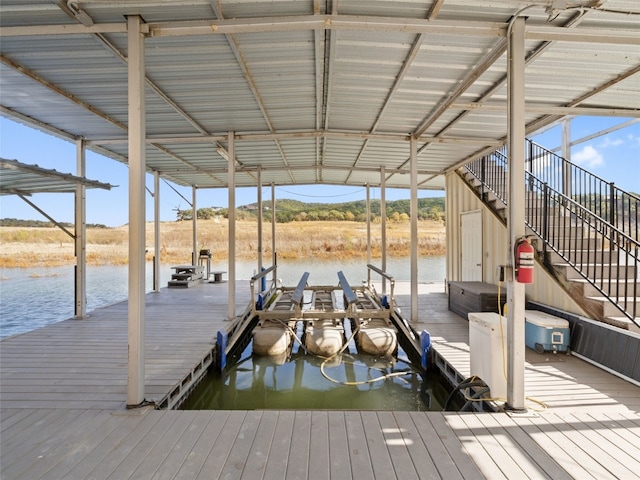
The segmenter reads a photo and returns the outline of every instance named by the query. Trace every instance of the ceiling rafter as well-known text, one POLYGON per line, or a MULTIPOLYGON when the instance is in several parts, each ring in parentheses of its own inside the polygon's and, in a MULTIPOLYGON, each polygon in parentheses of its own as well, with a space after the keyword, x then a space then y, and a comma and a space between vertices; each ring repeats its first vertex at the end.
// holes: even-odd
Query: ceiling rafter
MULTIPOLYGON (((208 133, 205 128, 198 123, 195 119, 186 112, 151 80, 145 72, 145 84, 174 110, 180 115, 197 130, 202 134, 207 135, 208 133)), ((66 14, 87 26, 95 25, 92 19, 87 13, 80 9, 72 10, 64 0, 59 0, 57 4, 66 14)), ((96 33, 92 36, 127 67, 129 58, 121 52, 103 33, 96 33)), ((163 147, 155 146, 165 153, 182 162, 182 160, 163 147)), ((213 142, 217 152, 219 148, 225 150, 223 146, 214 141, 213 142)), ((223 184, 219 178, 211 178, 223 184)))
MULTIPOLYGON (((469 75, 462 82, 455 92, 452 93, 435 112, 426 118, 415 132, 418 137, 425 132, 449 108, 462 96, 473 82, 469 82, 471 78, 476 78, 483 73, 505 53, 507 48, 507 38, 500 40, 489 53, 469 75)), ((481 104, 485 102, 495 94, 507 82, 507 74, 505 74, 486 91, 485 91, 475 103, 481 104)), ((540 43, 525 59, 525 66, 530 64, 552 45, 551 41, 540 43)), ((436 133, 436 137, 443 135, 455 125, 461 121, 474 110, 470 109, 464 111, 436 133)), ((581 23, 585 15, 586 11, 578 11, 560 28, 575 28, 581 23)), ((429 148, 429 142, 419 147, 418 156, 429 148)), ((401 166, 405 166, 409 160, 408 157, 401 166)), ((484 147, 483 152, 492 147, 484 147)), ((595 3, 599 0, 595 0, 591 3, 595 3)))
MULTIPOLYGON (((241 69, 249 87, 251 90, 268 128, 272 133, 276 131, 266 107, 261 95, 248 66, 246 60, 236 39, 233 34, 226 34, 225 36, 238 64, 241 69)), ((224 16, 222 10, 219 0, 213 0, 209 3, 214 13, 219 20, 224 20, 224 16)), ((275 144, 284 163, 289 165, 285 152, 280 142, 276 140, 275 144)), ((293 175, 290 171, 291 180, 295 182, 293 175)))
MULTIPOLYGON (((419 52, 425 40, 426 34, 418 34, 411 47, 409 52, 405 58, 403 64, 395 78, 394 82, 379 111, 370 131, 372 133, 376 131, 384 113, 390 103, 392 98, 398 90, 408 71, 419 52)), ((426 19, 430 21, 434 20, 442 5, 445 0, 437 0, 432 6, 427 14, 426 19)), ((362 146, 353 164, 354 168, 358 164, 368 146, 369 140, 367 139, 362 146)))
MULTIPOLYGON (((3 55, 0 55, 0 61, 4 64, 12 68, 18 72, 32 79, 42 86, 65 98, 81 108, 86 110, 113 125, 123 130, 127 131, 127 126, 123 123, 108 115, 91 105, 83 101, 74 95, 66 91, 54 84, 44 79, 28 69, 20 65, 3 55)), ((148 144, 154 147, 163 153, 197 171, 198 168, 161 145, 154 143, 148 144)), ((214 179, 222 184, 222 180, 214 179)))

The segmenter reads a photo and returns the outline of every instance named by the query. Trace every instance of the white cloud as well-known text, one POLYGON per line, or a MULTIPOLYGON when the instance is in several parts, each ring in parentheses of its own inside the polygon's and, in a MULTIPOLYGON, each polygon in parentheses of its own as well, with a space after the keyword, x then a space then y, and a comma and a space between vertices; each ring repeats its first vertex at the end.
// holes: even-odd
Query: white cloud
POLYGON ((640 145, 640 136, 635 136, 631 133, 626 137, 632 142, 634 142, 640 145))
POLYGON ((602 155, 592 146, 588 145, 578 152, 572 155, 572 161, 577 164, 587 169, 594 168, 598 167, 604 164, 604 160, 602 155))
POLYGON ((612 139, 609 137, 605 137, 603 141, 597 146, 600 148, 615 147, 624 144, 624 140, 620 139, 612 139))

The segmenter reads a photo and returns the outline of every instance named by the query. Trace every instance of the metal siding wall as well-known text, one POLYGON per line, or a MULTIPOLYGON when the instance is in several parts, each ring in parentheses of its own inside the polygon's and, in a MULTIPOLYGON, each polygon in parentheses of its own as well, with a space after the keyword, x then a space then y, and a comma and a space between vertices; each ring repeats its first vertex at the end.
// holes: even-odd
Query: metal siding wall
MULTIPOLYGON (((453 172, 446 177, 446 189, 447 277, 447 281, 461 281, 461 269, 460 218, 460 213, 472 210, 482 209, 484 222, 483 229, 483 278, 486 283, 497 284, 496 267, 506 263, 506 251, 507 247, 506 228, 497 218, 478 198, 475 193, 453 172)), ((543 268, 537 263, 535 271, 535 283, 526 286, 526 296, 528 301, 538 302, 579 315, 586 316, 584 312, 543 268)))

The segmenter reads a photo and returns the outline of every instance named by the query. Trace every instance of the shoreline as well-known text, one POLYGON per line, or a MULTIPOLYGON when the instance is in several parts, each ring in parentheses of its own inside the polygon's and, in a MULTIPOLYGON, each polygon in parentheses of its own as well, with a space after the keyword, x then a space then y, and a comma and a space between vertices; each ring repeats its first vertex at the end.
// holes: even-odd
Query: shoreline
MULTIPOLYGON (((342 260, 363 258, 367 257, 366 224, 358 222, 293 222, 276 225, 276 249, 279 259, 295 259, 342 260)), ((55 228, 35 227, 0 227, 0 241, 3 247, 0 253, 0 268, 54 267, 75 265, 75 245, 72 239, 63 232, 55 228)), ((111 229, 87 228, 86 257, 87 265, 124 265, 128 263, 128 229, 124 226, 111 229)), ((164 264, 169 264, 190 262, 192 246, 191 222, 161 222, 160 261, 164 264)), ((213 262, 227 261, 228 257, 228 222, 224 220, 202 220, 198 222, 198 249, 211 249, 213 262)), ((418 252, 420 256, 437 256, 446 254, 445 228, 442 222, 427 220, 419 222, 418 252)), ((236 223, 236 259, 248 260, 258 257, 257 225, 255 221, 241 221, 236 223)), ((409 230, 410 225, 406 222, 387 224, 387 254, 396 257, 409 256, 411 246, 409 230)), ((381 258, 381 237, 372 224, 371 233, 371 250, 373 258, 381 258)), ((272 242, 270 228, 264 228, 262 251, 264 258, 270 258, 272 242)), ((147 225, 147 261, 153 261, 153 223, 147 225)))

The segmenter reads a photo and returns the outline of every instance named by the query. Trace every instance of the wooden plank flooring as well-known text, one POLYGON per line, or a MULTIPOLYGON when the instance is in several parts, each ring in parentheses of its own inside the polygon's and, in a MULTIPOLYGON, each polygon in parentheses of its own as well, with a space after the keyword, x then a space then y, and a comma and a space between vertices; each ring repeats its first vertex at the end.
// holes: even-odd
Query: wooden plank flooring
MULTIPOLYGON (((509 416, 503 413, 349 411, 162 411, 149 408, 126 410, 126 302, 92 312, 88 320, 70 320, 0 342, 0 479, 194 479, 233 478, 256 479, 387 479, 568 478, 625 479, 640 478, 640 388, 571 356, 541 355, 527 351, 526 380, 527 395, 548 405, 545 411, 529 416, 509 416)), ((147 296, 147 390, 150 400, 166 395, 190 368, 211 348, 215 331, 226 326, 226 284, 205 284, 188 289, 167 289, 147 296)), ((449 311, 442 286, 421 285, 419 301, 420 321, 414 326, 430 330, 435 347, 464 375, 469 363, 467 322, 449 311)), ((238 284, 238 312, 243 310, 248 296, 246 285, 238 284)), ((399 305, 408 313, 410 303, 397 284, 399 305)))

